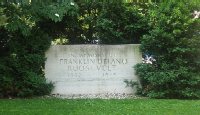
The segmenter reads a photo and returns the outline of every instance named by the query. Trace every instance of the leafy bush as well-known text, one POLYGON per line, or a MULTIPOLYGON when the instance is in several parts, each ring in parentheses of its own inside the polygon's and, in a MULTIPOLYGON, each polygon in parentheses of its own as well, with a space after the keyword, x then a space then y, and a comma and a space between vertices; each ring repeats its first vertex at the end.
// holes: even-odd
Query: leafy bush
POLYGON ((200 42, 199 32, 200 24, 198 19, 194 20, 191 14, 192 12, 190 4, 178 1, 167 1, 157 5, 153 6, 151 10, 148 11, 149 17, 149 24, 152 28, 147 35, 144 35, 141 41, 141 48, 142 52, 155 56, 156 62, 152 64, 139 64, 135 66, 136 74, 140 77, 141 81, 142 87, 139 91, 140 94, 154 98, 200 98, 200 73, 199 69, 200 65, 199 61, 200 48, 198 47, 200 42))
POLYGON ((147 20, 145 20, 145 13, 143 12, 145 9, 145 7, 139 5, 125 4, 120 3, 116 2, 118 3, 109 3, 104 5, 104 9, 102 9, 102 12, 100 12, 97 22, 97 34, 99 38, 98 38, 102 44, 115 44, 134 43, 140 43, 140 38, 141 38, 143 34, 147 33, 147 32, 149 29, 147 24, 147 20))
POLYGON ((8 42, 9 53, 1 57, 0 62, 0 82, 1 80, 0 89, 0 97, 19 97, 36 96, 45 95, 50 93, 52 88, 53 88, 53 84, 51 83, 47 83, 43 73, 45 57, 44 53, 47 49, 49 47, 50 43, 49 37, 43 33, 39 31, 37 31, 30 36, 25 38, 19 34, 16 34, 15 38, 14 34, 10 34, 16 39, 11 38, 11 41, 8 42))
POLYGON ((4 13, 7 19, 5 24, 0 27, 1 32, 0 33, 1 37, 0 38, 0 52, 1 50, 0 59, 0 97, 18 97, 37 96, 49 94, 53 88, 53 84, 46 82, 43 71, 44 67, 45 57, 45 51, 49 48, 51 41, 51 37, 45 32, 40 29, 36 24, 36 20, 37 16, 32 14, 31 6, 27 7, 28 6, 22 6, 15 4, 8 4, 5 6, 0 6, 5 9, 4 13))

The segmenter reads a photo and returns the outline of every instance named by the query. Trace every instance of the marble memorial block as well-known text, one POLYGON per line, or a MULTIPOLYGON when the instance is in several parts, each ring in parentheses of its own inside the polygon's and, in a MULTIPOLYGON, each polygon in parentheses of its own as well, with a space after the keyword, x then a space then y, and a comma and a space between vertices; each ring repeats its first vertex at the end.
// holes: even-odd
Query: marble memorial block
POLYGON ((127 87, 127 84, 123 81, 127 80, 138 81, 137 76, 133 73, 135 72, 133 66, 142 61, 142 56, 139 50, 139 44, 126 44, 124 45, 55 45, 50 47, 46 54, 47 59, 45 65, 45 76, 48 81, 52 81, 54 83, 55 87, 52 92, 52 94, 69 95, 98 95, 121 94, 134 94, 135 91, 130 87, 127 87))

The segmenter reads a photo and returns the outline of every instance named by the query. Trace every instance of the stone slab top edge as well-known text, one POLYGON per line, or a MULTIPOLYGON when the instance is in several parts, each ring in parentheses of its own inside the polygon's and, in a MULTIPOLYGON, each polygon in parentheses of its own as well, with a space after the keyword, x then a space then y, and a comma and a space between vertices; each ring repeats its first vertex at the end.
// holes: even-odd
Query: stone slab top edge
POLYGON ((135 46, 139 45, 138 46, 142 44, 67 44, 65 45, 50 45, 53 46, 71 46, 69 45, 74 46, 82 46, 86 45, 85 46, 90 45, 93 46, 91 45, 96 46, 111 46, 124 45, 137 45, 135 46))

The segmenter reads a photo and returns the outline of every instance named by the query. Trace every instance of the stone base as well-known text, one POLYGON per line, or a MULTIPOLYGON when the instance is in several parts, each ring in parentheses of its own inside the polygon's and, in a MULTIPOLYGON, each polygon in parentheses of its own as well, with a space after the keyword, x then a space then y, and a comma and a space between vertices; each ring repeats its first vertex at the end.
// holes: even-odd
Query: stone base
POLYGON ((126 93, 121 94, 117 93, 118 94, 90 94, 80 95, 82 94, 78 95, 66 95, 54 94, 50 95, 57 98, 70 99, 125 99, 136 98, 138 97, 132 94, 124 94, 126 93))

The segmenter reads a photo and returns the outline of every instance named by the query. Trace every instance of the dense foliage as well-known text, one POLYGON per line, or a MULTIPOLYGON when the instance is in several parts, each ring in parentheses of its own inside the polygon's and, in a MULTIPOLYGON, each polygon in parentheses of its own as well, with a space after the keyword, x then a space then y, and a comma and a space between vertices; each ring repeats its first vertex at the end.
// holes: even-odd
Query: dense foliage
POLYGON ((144 64, 146 63, 136 65, 135 69, 141 80, 142 87, 140 90, 140 94, 151 97, 156 98, 200 98, 200 70, 199 72, 200 64, 200 47, 199 49, 200 41, 200 24, 198 19, 193 19, 192 13, 194 9, 190 4, 178 1, 172 1, 168 2, 164 2, 158 6, 154 5, 148 12, 149 16, 149 25, 154 28, 148 32, 150 33, 143 36, 141 44, 141 51, 147 55, 153 55, 156 60, 153 64, 144 64))
MULTIPOLYGON (((64 16, 62 21, 58 22, 53 28, 57 28, 52 33, 56 34, 58 38, 66 39, 64 40, 68 42, 62 43, 63 44, 97 44, 95 43, 102 44, 113 44, 134 43, 139 43, 142 36, 144 34, 149 30, 147 23, 147 20, 145 20, 145 11, 147 7, 146 5, 142 6, 141 5, 127 4, 123 4, 120 0, 113 2, 107 3, 101 2, 89 1, 86 3, 81 2, 81 0, 77 0, 76 4, 78 7, 77 15, 73 15, 73 16, 66 15, 64 16)), ((46 28, 47 21, 43 22, 46 28)))
POLYGON ((68 9, 76 9, 68 3, 62 5, 57 3, 49 5, 41 4, 42 5, 30 4, 32 5, 27 4, 23 5, 10 3, 11 4, 2 5, 1 8, 2 13, 5 18, 4 23, 0 25, 0 57, 0 97, 17 97, 38 96, 48 94, 50 93, 53 87, 53 83, 47 83, 47 82, 44 76, 44 63, 46 59, 44 54, 51 44, 52 37, 49 30, 42 26, 42 22, 46 20, 51 20, 53 24, 61 20, 64 14, 69 14, 68 9), (59 9, 60 16, 56 18, 55 14, 59 9))
POLYGON ((146 5, 142 6, 141 5, 123 4, 117 3, 114 3, 110 4, 105 4, 104 8, 100 14, 97 21, 97 28, 98 32, 97 34, 101 43, 106 44, 117 44, 140 43, 140 39, 144 33, 145 35, 149 29, 148 24, 147 26, 147 21, 145 18, 145 11, 147 6, 146 5))

